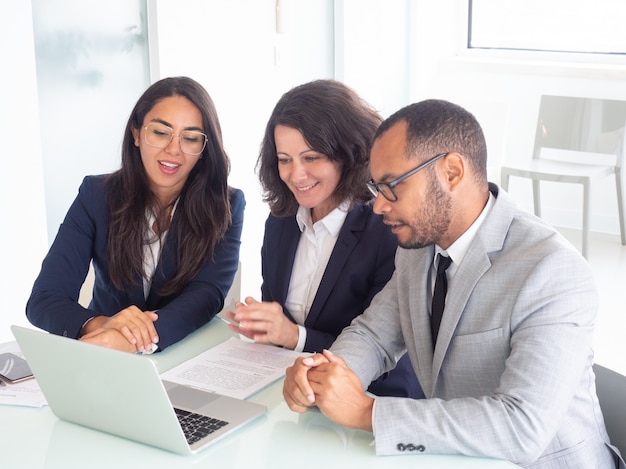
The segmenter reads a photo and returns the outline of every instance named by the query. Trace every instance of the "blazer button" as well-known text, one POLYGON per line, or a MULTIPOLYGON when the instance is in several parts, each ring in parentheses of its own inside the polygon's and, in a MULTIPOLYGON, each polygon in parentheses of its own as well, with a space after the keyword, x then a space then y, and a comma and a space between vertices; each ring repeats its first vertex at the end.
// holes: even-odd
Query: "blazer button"
POLYGON ((413 445, 411 444, 407 446, 409 447, 409 451, 414 451, 423 452, 425 451, 425 447, 422 445, 413 445))

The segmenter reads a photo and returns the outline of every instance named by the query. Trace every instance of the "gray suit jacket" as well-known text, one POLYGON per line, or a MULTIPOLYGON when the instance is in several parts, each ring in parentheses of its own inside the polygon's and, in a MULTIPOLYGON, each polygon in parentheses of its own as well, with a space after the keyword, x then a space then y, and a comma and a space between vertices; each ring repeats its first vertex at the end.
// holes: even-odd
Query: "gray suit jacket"
POLYGON ((331 350, 344 358, 365 384, 391 367, 406 348, 427 399, 376 398, 373 423, 377 454, 399 454, 408 450, 432 453, 456 453, 505 459, 525 467, 548 469, 567 468, 615 468, 614 448, 610 447, 594 385, 592 339, 598 304, 597 293, 588 264, 576 250, 553 229, 534 216, 518 210, 507 193, 490 184, 497 201, 475 237, 449 286, 445 309, 436 348, 433 352, 430 330, 428 279, 434 253, 434 246, 413 250, 399 248, 396 255, 396 270, 391 280, 372 302, 369 308, 340 335, 331 350))

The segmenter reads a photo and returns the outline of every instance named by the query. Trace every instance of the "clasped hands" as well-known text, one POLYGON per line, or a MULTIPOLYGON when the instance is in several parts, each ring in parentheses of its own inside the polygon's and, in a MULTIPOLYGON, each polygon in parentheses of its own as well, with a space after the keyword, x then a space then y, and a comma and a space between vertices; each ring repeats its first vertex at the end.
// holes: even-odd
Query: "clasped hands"
POLYGON ((289 408, 293 411, 303 413, 310 407, 316 405, 324 415, 337 424, 348 427, 372 432, 372 416, 374 399, 366 395, 358 377, 347 365, 343 359, 325 349, 322 354, 317 353, 310 357, 298 358, 293 366, 286 368, 286 376, 283 387, 283 396, 289 408))
POLYGON ((160 341, 153 323, 159 318, 155 311, 142 311, 134 305, 124 309, 113 316, 96 316, 86 323, 81 331, 80 340, 86 342, 131 353, 149 351, 153 345, 160 341))

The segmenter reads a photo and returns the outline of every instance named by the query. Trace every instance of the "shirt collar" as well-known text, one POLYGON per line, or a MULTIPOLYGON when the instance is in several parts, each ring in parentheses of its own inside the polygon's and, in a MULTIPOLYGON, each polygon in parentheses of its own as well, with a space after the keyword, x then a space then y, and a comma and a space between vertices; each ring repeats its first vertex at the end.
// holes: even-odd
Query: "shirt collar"
POLYGON ((490 191, 488 201, 480 214, 471 226, 445 251, 435 244, 435 260, 438 253, 443 253, 451 258, 453 263, 457 266, 461 263, 473 239, 489 213, 495 202, 495 197, 490 191))
MULTIPOLYGON (((344 200, 341 204, 320 220, 319 220, 314 224, 322 224, 332 236, 337 237, 349 210, 350 204, 350 200, 344 200)), ((301 232, 304 232, 306 227, 311 230, 313 229, 313 225, 311 217, 311 210, 303 207, 299 206, 296 215, 296 220, 301 232)))

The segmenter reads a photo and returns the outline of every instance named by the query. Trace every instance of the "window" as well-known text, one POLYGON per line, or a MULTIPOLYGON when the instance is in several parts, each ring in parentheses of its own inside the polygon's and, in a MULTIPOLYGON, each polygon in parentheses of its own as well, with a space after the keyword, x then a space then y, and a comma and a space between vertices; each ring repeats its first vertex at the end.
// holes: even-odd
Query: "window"
POLYGON ((626 1, 620 0, 469 0, 468 49, 497 49, 578 53, 609 54, 626 54, 626 1))

